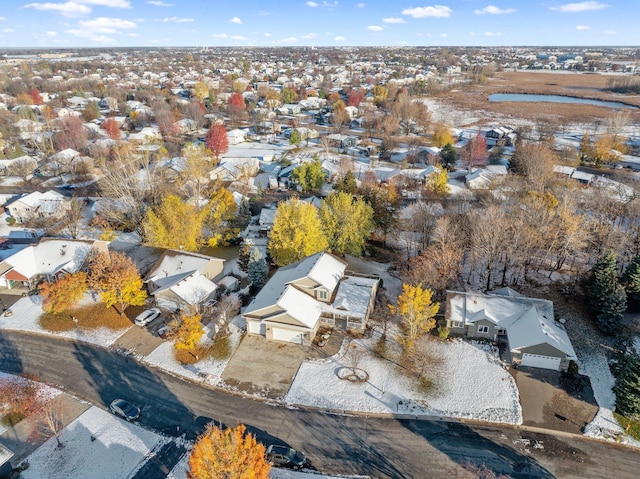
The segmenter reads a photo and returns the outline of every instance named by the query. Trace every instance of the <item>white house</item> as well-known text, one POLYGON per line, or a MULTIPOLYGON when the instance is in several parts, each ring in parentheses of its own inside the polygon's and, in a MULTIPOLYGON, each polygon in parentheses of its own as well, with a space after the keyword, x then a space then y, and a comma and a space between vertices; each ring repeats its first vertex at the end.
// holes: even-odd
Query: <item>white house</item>
POLYGON ((25 194, 7 205, 7 209, 10 215, 19 223, 23 223, 32 218, 37 218, 60 217, 70 208, 70 200, 61 194, 53 190, 50 190, 44 193, 36 192, 25 194))

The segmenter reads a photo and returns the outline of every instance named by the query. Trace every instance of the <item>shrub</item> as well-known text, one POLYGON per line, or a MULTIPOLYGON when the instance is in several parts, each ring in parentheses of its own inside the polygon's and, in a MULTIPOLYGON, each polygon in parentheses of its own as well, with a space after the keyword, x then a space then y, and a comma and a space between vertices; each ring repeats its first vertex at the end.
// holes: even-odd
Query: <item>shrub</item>
POLYGON ((450 334, 450 330, 448 327, 444 326, 439 326, 437 329, 438 338, 441 340, 447 340, 450 334))
POLYGON ((6 218, 7 223, 11 226, 15 225, 16 223, 16 219, 14 217, 10 217, 10 216, 6 218))
POLYGON ((208 349, 208 354, 213 358, 217 360, 223 360, 227 358, 231 355, 231 344, 228 336, 225 336, 214 341, 214 342, 208 349))

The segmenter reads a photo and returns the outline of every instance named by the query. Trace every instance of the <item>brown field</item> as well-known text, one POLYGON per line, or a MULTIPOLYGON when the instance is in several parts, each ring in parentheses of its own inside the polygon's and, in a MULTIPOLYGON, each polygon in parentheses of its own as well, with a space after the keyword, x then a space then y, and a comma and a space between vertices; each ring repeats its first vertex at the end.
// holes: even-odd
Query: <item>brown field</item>
MULTIPOLYGON (((542 120, 566 123, 589 123, 609 117, 615 110, 610 108, 588 105, 555 103, 489 102, 487 97, 493 93, 522 93, 564 95, 583 98, 621 102, 640 107, 640 96, 615 94, 606 90, 611 75, 592 73, 553 73, 533 72, 499 72, 484 85, 475 85, 444 93, 437 98, 445 104, 460 110, 484 111, 509 117, 520 118, 535 121, 542 120)), ((640 110, 629 110, 631 114, 630 122, 640 122, 640 110)))
MULTIPOLYGON (((127 328, 131 326, 131 322, 126 316, 122 316, 112 307, 107 309, 103 303, 97 303, 90 305, 77 307, 65 313, 56 314, 52 313, 43 313, 40 319, 40 323, 43 328, 49 331, 56 332, 68 331, 76 327, 84 329, 95 329, 103 327, 115 330, 127 328), (73 317, 77 318, 77 323, 73 322, 73 317)), ((141 312, 143 308, 139 308, 141 312)))

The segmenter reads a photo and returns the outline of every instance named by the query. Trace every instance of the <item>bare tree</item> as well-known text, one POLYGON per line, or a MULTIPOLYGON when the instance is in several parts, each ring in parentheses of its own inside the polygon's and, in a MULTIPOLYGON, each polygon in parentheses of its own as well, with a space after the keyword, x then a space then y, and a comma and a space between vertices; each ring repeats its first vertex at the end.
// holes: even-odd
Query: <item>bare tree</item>
POLYGON ((79 233, 81 228, 84 210, 85 206, 85 202, 74 196, 71 200, 69 209, 67 211, 64 219, 66 224, 66 228, 72 239, 77 239, 79 233))

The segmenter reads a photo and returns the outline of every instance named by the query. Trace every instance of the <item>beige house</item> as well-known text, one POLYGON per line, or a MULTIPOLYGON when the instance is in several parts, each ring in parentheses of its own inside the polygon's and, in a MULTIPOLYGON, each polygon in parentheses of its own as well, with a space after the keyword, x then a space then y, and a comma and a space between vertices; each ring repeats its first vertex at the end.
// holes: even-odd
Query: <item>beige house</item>
POLYGON ((65 214, 69 210, 71 201, 63 195, 53 190, 44 193, 36 192, 26 194, 15 200, 7 205, 8 213, 19 223, 23 223, 29 219, 38 218, 58 218, 65 214))
POLYGON ((447 306, 445 316, 446 324, 452 334, 493 341, 505 341, 507 345, 508 360, 515 365, 565 371, 571 360, 576 361, 576 355, 569 338, 562 324, 555 321, 553 303, 547 300, 526 297, 509 288, 503 288, 487 294, 471 292, 461 292, 451 291, 447 292, 447 306))
POLYGON ((379 279, 376 278, 344 275, 348 264, 341 259, 328 253, 317 253, 298 262, 279 269, 258 294, 243 314, 246 321, 248 334, 263 335, 268 339, 305 345, 310 345, 321 323, 352 329, 363 329, 372 310, 379 279))

